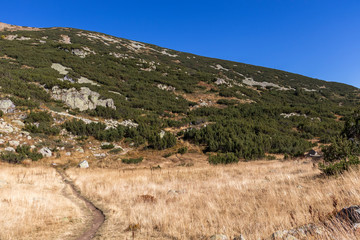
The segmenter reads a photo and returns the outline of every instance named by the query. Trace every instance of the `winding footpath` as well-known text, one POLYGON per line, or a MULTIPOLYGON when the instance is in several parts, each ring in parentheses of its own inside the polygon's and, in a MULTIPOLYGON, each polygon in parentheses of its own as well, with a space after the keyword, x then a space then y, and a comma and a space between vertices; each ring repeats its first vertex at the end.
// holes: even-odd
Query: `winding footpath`
POLYGON ((98 208, 90 201, 83 196, 80 191, 74 184, 73 182, 68 176, 62 168, 58 167, 56 168, 55 168, 57 172, 61 177, 64 183, 70 186, 75 196, 76 197, 85 203, 87 208, 91 213, 92 217, 92 223, 90 227, 84 231, 81 235, 76 238, 78 240, 89 240, 93 238, 105 220, 105 216, 103 212, 98 208))

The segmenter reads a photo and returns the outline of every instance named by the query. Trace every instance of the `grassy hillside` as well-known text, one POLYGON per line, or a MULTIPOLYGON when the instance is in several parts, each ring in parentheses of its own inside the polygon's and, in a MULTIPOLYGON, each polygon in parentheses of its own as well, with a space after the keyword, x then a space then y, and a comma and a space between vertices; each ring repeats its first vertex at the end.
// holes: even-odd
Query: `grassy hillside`
POLYGON ((62 89, 87 87, 100 94, 101 99, 113 99, 116 109, 100 107, 80 114, 118 120, 131 119, 140 125, 136 130, 122 127, 110 130, 100 126, 96 128, 88 127, 86 131, 78 131, 80 123, 73 122, 66 125, 67 130, 79 135, 93 136, 99 140, 118 141, 125 138, 139 146, 162 149, 174 146, 176 140, 183 139, 201 146, 204 152, 216 153, 219 159, 251 159, 264 157, 266 153, 299 156, 314 146, 314 139, 326 144, 332 136, 337 136, 343 127, 341 117, 349 115, 358 105, 360 98, 359 89, 345 84, 324 81, 282 71, 240 63, 203 57, 89 31, 65 28, 51 28, 32 31, 0 31, 0 83, 2 96, 11 98, 16 105, 31 109, 44 108, 60 112, 68 110, 75 116, 81 112, 51 98, 51 90, 55 85, 62 89), (54 69, 53 64, 63 67, 67 71, 66 75, 54 69), (164 139, 159 133, 163 129, 169 132, 164 139))

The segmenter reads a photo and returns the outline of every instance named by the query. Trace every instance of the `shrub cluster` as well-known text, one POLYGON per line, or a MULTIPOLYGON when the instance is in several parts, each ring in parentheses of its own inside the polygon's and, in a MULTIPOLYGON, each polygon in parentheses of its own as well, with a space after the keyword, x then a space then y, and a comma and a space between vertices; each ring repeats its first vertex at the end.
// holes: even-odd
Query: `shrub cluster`
POLYGON ((220 153, 216 155, 210 155, 208 160, 210 164, 215 164, 213 165, 222 164, 226 164, 235 163, 239 162, 239 158, 233 153, 220 153))
POLYGON ((143 161, 143 157, 138 157, 140 158, 134 158, 122 159, 122 162, 126 164, 135 164, 139 163, 143 161))

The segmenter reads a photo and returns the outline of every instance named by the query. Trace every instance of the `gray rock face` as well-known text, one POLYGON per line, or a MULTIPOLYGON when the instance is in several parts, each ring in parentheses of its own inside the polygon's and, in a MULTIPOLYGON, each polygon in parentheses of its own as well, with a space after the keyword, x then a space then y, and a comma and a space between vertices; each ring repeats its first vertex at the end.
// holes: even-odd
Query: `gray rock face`
POLYGON ((12 147, 7 147, 6 146, 5 151, 14 152, 15 152, 15 149, 12 147))
POLYGON ((83 161, 79 163, 79 167, 82 168, 89 168, 89 163, 85 160, 83 160, 83 161))
POLYGON ((77 108, 81 111, 91 110, 94 109, 98 106, 109 107, 115 109, 116 108, 112 99, 104 99, 106 100, 99 99, 100 95, 99 93, 92 91, 86 87, 81 87, 79 91, 74 88, 68 89, 61 89, 57 86, 53 86, 51 94, 54 99, 63 101, 67 105, 73 109, 77 108))
POLYGON ((5 100, 0 100, 0 110, 4 112, 5 113, 9 113, 14 111, 15 107, 16 107, 12 101, 8 99, 3 99, 5 100))
POLYGON ((40 153, 45 157, 51 157, 52 155, 52 151, 48 148, 47 147, 43 147, 43 148, 39 150, 39 154, 40 153))
POLYGON ((342 209, 341 211, 337 213, 336 218, 340 220, 342 220, 349 223, 354 226, 355 225, 360 223, 360 206, 356 205, 348 207, 342 209))
POLYGON ((15 147, 16 147, 20 145, 20 142, 15 140, 11 140, 10 142, 9 140, 9 145, 15 147))
POLYGON ((318 237, 322 235, 324 231, 323 227, 314 225, 315 224, 308 224, 294 229, 288 230, 281 230, 274 233, 266 240, 284 240, 282 239, 290 240, 307 239, 311 237, 318 237))

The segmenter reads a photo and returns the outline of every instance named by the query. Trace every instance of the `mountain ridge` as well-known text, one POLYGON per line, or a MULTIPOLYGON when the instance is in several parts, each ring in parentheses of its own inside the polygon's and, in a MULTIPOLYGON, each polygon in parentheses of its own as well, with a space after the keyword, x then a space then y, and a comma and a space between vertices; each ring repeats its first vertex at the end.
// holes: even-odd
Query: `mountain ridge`
POLYGON ((43 133, 48 131, 56 135, 59 131, 52 128, 65 129, 73 134, 91 136, 100 141, 121 141, 125 138, 135 146, 162 150, 174 147, 178 141, 197 145, 206 153, 224 154, 231 159, 252 159, 261 158, 268 154, 286 154, 292 156, 299 156, 319 143, 328 143, 333 136, 337 136, 343 125, 342 118, 346 117, 357 107, 360 100, 359 89, 343 83, 329 82, 275 69, 190 54, 136 41, 120 38, 97 32, 68 28, 43 28, 27 31, 32 28, 15 27, 10 25, 10 30, 1 31, 0 48, 0 93, 2 98, 10 98, 17 107, 35 111, 59 112, 69 121, 71 117, 85 120, 55 124, 42 128, 27 125, 27 129, 35 133, 43 133))
MULTIPOLYGON (((316 80, 324 81, 330 83, 338 83, 348 85, 353 87, 357 89, 359 89, 359 88, 350 84, 343 83, 338 81, 328 81, 324 79, 321 79, 313 77, 309 77, 303 74, 299 73, 294 73, 286 70, 282 70, 269 67, 261 66, 258 65, 245 63, 232 60, 213 57, 200 55, 196 54, 186 51, 185 52, 171 49, 163 47, 159 45, 155 45, 151 43, 143 42, 135 40, 129 39, 127 39, 127 40, 144 44, 157 47, 159 48, 168 49, 175 52, 193 55, 199 57, 207 58, 212 60, 219 61, 226 61, 228 62, 244 64, 250 66, 276 70, 301 76, 302 77, 307 77, 316 80)), ((0 31, 6 31, 4 30, 15 31, 37 31, 53 29, 64 30, 69 29, 90 32, 97 34, 100 34, 108 36, 114 38, 124 39, 124 38, 111 35, 95 31, 84 30, 75 28, 67 27, 40 27, 42 28, 13 25, 1 22, 0 23, 0 31)))

